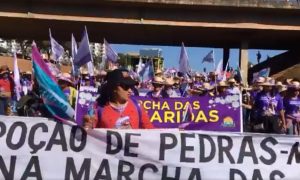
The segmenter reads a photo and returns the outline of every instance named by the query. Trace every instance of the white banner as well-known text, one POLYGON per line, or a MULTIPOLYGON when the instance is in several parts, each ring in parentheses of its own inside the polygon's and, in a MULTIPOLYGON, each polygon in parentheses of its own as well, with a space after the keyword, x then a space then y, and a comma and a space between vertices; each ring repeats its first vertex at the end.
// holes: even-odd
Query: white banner
POLYGON ((75 126, 64 125, 44 118, 31 118, 9 117, 0 116, 0 147, 1 151, 0 162, 0 179, 123 179, 228 179, 299 179, 300 175, 299 166, 300 161, 299 144, 299 137, 264 134, 254 134, 222 133, 202 131, 156 130, 93 130, 86 132, 75 126))

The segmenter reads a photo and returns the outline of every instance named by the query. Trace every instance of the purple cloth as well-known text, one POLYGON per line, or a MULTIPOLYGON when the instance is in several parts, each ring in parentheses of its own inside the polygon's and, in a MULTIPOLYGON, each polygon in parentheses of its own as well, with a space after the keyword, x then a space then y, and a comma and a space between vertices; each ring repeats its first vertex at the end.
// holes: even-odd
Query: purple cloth
POLYGON ((279 93, 275 95, 276 96, 272 98, 272 103, 276 104, 276 110, 278 114, 282 109, 283 111, 283 98, 282 97, 279 93))
POLYGON ((260 91, 259 90, 255 90, 250 92, 252 98, 255 99, 257 95, 260 91))
POLYGON ((159 128, 178 128, 181 124, 187 123, 185 117, 185 113, 191 105, 192 117, 192 121, 188 122, 188 126, 183 128, 190 130, 199 130, 222 131, 226 131, 239 132, 241 125, 241 103, 238 95, 229 95, 227 96, 217 96, 213 97, 209 96, 198 96, 186 98, 152 98, 152 99, 145 97, 134 97, 137 101, 141 103, 147 112, 152 123, 154 127, 159 128))
POLYGON ((298 97, 294 98, 286 98, 284 99, 284 103, 285 113, 291 115, 298 113, 299 113, 300 109, 300 98, 298 97))
POLYGON ((89 42, 87 30, 85 28, 84 34, 80 43, 79 47, 77 51, 77 55, 76 53, 73 60, 74 65, 79 66, 79 67, 91 61, 92 61, 92 57, 89 46, 89 42))
POLYGON ((67 88, 63 90, 63 91, 67 98, 69 98, 70 94, 70 88, 67 88))
POLYGON ((270 93, 267 93, 263 91, 261 92, 259 92, 255 98, 255 107, 258 111, 258 115, 259 115, 263 116, 273 104, 275 112, 274 116, 275 115, 278 115, 279 111, 281 111, 283 108, 283 102, 282 98, 278 95, 271 97, 270 93))

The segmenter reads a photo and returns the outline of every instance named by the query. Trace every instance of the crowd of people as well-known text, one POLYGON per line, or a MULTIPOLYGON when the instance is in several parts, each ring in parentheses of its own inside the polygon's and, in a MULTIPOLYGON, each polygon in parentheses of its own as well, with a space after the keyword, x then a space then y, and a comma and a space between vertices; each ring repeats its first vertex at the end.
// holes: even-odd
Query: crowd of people
MULTIPOLYGON (((215 72, 205 73, 184 74, 179 72, 169 73, 167 71, 157 70, 151 80, 147 81, 142 81, 140 77, 134 71, 130 71, 126 69, 119 68, 111 71, 97 71, 94 76, 89 76, 87 72, 83 71, 81 73, 80 78, 75 78, 69 73, 64 73, 56 74, 57 82, 66 96, 71 106, 75 108, 78 86, 93 86, 99 88, 99 97, 97 100, 95 111, 90 113, 90 118, 86 118, 84 124, 85 128, 131 128, 135 129, 142 128, 149 129, 153 127, 146 112, 131 96, 143 96, 151 98, 173 98, 177 97, 186 98, 197 96, 225 96, 229 94, 240 94, 242 98, 243 120, 244 131, 253 132, 300 135, 300 86, 299 79, 287 79, 283 82, 277 81, 269 77, 260 77, 254 80, 251 86, 239 82, 234 74, 229 75, 224 79, 220 80, 215 72)), ((0 66, 0 115, 7 115, 32 116, 40 116, 51 117, 51 115, 43 105, 43 102, 39 92, 38 84, 35 80, 31 72, 21 72, 21 78, 22 92, 20 101, 16 99, 15 91, 12 73, 7 66, 0 66)))

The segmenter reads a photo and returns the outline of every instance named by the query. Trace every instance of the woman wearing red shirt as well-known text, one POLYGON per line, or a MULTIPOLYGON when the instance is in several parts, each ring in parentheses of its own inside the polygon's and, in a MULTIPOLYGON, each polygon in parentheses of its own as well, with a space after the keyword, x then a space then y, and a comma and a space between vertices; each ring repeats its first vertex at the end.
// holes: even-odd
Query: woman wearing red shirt
POLYGON ((154 127, 149 120, 148 114, 145 111, 136 101, 130 98, 132 93, 131 89, 137 82, 132 79, 128 74, 128 71, 117 69, 108 73, 106 79, 106 83, 102 85, 100 95, 98 102, 96 114, 96 119, 93 126, 97 128, 106 128, 129 129, 150 129, 154 127))
POLYGON ((9 69, 7 65, 2 65, 0 68, 0 115, 9 115, 10 111, 10 103, 12 95, 12 93, 14 89, 14 85, 13 80, 10 76, 9 71, 9 69))

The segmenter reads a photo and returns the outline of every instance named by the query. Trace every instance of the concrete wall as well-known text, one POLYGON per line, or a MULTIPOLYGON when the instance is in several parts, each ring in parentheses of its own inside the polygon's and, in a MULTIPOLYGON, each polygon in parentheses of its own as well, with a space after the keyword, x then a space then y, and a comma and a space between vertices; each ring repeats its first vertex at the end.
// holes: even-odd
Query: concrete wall
POLYGON ((151 3, 172 4, 193 5, 201 5, 222 6, 232 6, 249 7, 270 8, 294 8, 298 9, 300 8, 298 2, 297 4, 297 0, 247 0, 110 0, 113 1, 125 2, 146 3, 151 3))
POLYGON ((242 41, 249 41, 249 49, 290 49, 299 46, 300 38, 299 34, 300 30, 300 13, 299 9, 288 8, 286 1, 269 0, 257 0, 253 1, 247 0, 131 0, 91 0, 87 1, 77 0, 31 0, 29 4, 22 0, 1 0, 0 13, 0 24, 2 24, 0 32, 1 38, 12 39, 45 40, 49 40, 48 28, 51 28, 52 34, 59 42, 70 41, 70 34, 74 33, 75 39, 80 40, 84 26, 87 26, 90 42, 101 42, 105 37, 110 43, 119 44, 172 45, 179 46, 183 41, 188 46, 200 47, 239 48, 242 41), (268 3, 276 5, 281 5, 287 8, 254 8, 257 7, 267 7, 268 3))
MULTIPOLYGON (((20 72, 24 72, 28 71, 32 72, 32 64, 31 60, 19 59, 18 60, 18 64, 20 72)), ((0 56, 0 66, 3 65, 7 65, 12 72, 13 70, 13 57, 4 56, 0 56)), ((61 68, 62 72, 70 72, 71 68, 70 66, 62 66, 61 68)))

